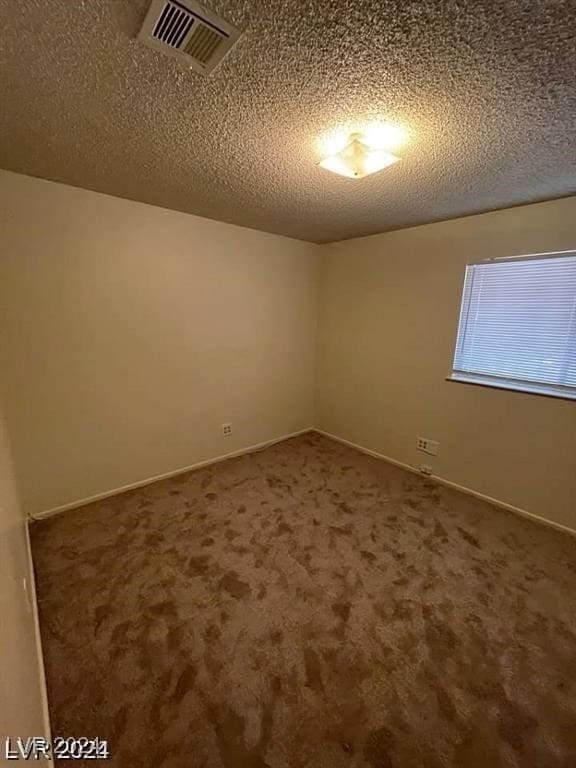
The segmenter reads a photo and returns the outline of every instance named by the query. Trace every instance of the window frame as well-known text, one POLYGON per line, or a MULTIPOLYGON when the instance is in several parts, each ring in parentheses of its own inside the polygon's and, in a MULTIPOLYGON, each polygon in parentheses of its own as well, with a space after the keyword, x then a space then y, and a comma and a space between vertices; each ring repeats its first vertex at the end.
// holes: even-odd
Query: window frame
MULTIPOLYGON (((544 396, 563 400, 576 401, 576 388, 568 385, 546 383, 478 373, 462 371, 454 368, 458 354, 462 349, 465 334, 462 333, 462 322, 465 314, 470 308, 470 295, 472 288, 472 281, 466 282, 467 272, 470 267, 498 263, 553 259, 565 257, 576 257, 576 249, 500 257, 492 257, 466 263, 464 273, 456 332, 456 338, 453 349, 449 374, 445 381, 523 393, 523 394, 544 396)), ((575 325, 573 342, 576 346, 576 325, 575 325)))

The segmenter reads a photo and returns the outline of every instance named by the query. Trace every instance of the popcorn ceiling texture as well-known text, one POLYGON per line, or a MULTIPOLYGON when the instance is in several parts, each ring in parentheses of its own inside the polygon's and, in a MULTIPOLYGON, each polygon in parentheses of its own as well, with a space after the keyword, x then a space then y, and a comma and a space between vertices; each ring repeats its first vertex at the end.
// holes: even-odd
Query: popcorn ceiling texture
POLYGON ((7 169, 315 242, 332 241, 576 192, 576 89, 573 82, 576 42, 573 0, 464 0, 441 3, 431 0, 210 0, 209 7, 243 30, 245 35, 210 78, 181 69, 179 65, 135 41, 149 0, 0 0, 0 166, 7 169), (408 125, 412 134, 401 163, 359 182, 334 176, 317 167, 318 137, 349 120, 387 118, 408 125))

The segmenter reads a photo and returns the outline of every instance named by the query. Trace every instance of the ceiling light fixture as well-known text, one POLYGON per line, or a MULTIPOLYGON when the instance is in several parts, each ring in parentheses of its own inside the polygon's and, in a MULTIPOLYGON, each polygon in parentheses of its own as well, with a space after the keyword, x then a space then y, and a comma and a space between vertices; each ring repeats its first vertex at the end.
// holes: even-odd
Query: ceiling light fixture
POLYGON ((399 161, 399 157, 378 146, 372 146, 368 143, 369 139, 362 133, 352 133, 349 137, 348 142, 341 150, 325 157, 317 164, 325 169, 350 178, 359 179, 383 169, 399 161))

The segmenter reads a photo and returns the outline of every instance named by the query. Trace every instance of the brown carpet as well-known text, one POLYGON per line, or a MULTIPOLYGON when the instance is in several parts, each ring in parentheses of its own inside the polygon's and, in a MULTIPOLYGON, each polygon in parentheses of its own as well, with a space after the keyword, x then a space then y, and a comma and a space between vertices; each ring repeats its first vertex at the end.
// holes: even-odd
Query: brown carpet
POLYGON ((576 766, 576 540, 361 454, 313 433, 256 453, 171 479, 33 525, 32 529, 53 734, 109 738, 112 755, 107 765, 129 768, 437 768, 441 766, 565 768, 576 766))

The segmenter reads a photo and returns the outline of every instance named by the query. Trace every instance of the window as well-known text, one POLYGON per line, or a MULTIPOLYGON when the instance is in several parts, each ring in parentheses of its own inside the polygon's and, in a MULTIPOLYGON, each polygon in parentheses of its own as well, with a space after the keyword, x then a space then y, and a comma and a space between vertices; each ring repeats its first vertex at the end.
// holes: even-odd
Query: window
POLYGON ((451 379, 456 380, 576 399, 576 251, 487 261, 467 266, 455 354, 451 379))

